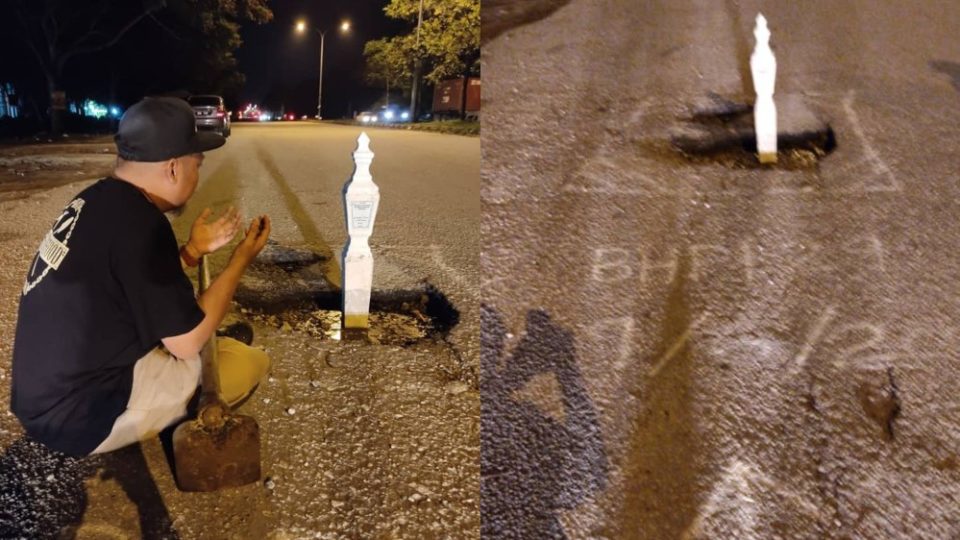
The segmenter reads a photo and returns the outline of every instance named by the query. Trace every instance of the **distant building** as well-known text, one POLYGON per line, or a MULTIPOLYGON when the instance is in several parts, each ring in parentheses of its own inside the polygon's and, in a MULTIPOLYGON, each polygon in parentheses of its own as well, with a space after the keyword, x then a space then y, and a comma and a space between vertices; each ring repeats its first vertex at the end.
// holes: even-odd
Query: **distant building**
POLYGON ((8 117, 13 118, 19 117, 20 113, 20 108, 17 104, 17 96, 12 83, 0 83, 0 118, 8 117))

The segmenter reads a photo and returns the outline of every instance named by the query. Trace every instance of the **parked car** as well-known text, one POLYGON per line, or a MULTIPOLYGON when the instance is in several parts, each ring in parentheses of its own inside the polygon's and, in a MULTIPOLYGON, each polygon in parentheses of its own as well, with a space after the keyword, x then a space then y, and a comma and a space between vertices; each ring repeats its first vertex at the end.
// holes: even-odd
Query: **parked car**
POLYGON ((213 129, 225 137, 229 136, 231 131, 230 122, 230 114, 225 108, 222 97, 215 95, 193 95, 186 99, 194 110, 198 129, 213 129))

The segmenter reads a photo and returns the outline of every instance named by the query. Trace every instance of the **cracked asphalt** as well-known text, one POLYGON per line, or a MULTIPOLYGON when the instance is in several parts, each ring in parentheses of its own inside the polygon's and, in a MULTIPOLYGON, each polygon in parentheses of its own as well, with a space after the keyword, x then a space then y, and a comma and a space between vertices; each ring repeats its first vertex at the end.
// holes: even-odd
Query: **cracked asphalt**
POLYGON ((483 48, 485 87, 482 178, 483 302, 482 530, 492 538, 954 538, 960 535, 960 453, 957 303, 960 191, 956 154, 960 137, 958 4, 941 0, 902 5, 861 1, 825 2, 571 0, 541 21, 496 32, 483 48), (734 101, 753 102, 749 66, 754 17, 761 9, 769 22, 778 66, 777 95, 798 94, 831 124, 838 147, 812 167, 761 169, 684 158, 669 146, 670 134, 710 92, 734 101), (516 502, 531 494, 540 502, 518 508, 516 502), (487 405, 510 400, 516 408, 487 405))
MULTIPOLYGON (((375 259, 373 302, 383 295, 418 296, 428 285, 443 294, 458 316, 458 324, 446 331, 399 345, 335 341, 275 317, 252 317, 256 345, 264 348, 273 360, 269 376, 238 412, 255 417, 261 428, 263 482, 212 494, 178 492, 159 438, 97 458, 74 460, 50 453, 26 438, 12 414, 0 413, 0 537, 313 539, 368 538, 475 538, 479 529, 479 236, 479 142, 478 138, 367 128, 375 158, 371 170, 382 197, 371 244, 375 259)), ((298 123, 237 125, 225 148, 207 154, 198 190, 180 217, 171 220, 179 240, 185 241, 194 218, 206 205, 222 211, 234 203, 247 217, 265 212, 272 217, 275 252, 308 253, 311 261, 322 261, 311 277, 326 286, 340 283, 340 258, 347 239, 341 194, 354 169, 351 155, 361 130, 354 126, 298 123)), ((60 209, 92 179, 43 190, 22 190, 0 200, 0 244, 5 255, 0 270, 0 402, 9 403, 10 360, 18 300, 29 259, 60 209)), ((272 263, 266 259, 242 284, 249 296, 284 290, 307 297, 318 288, 298 274, 275 268, 262 279, 272 263)), ((211 258, 214 272, 225 263, 229 247, 211 258)), ((233 317, 246 316, 237 304, 233 317)))

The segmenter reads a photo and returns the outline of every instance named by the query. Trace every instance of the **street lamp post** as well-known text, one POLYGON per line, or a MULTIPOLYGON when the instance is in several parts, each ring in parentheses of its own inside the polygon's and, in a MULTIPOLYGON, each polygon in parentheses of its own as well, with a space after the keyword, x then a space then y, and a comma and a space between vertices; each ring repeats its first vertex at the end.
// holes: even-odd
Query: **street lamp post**
MULTIPOLYGON (((325 35, 328 30, 321 30, 314 28, 312 29, 321 36, 320 59, 320 65, 318 93, 317 120, 322 119, 322 90, 323 76, 324 54, 324 49, 325 35)), ((339 25, 339 29, 343 34, 350 30, 350 25, 349 21, 344 21, 339 25)), ((297 32, 302 33, 308 28, 305 22, 301 21, 297 23, 296 28, 297 32)))

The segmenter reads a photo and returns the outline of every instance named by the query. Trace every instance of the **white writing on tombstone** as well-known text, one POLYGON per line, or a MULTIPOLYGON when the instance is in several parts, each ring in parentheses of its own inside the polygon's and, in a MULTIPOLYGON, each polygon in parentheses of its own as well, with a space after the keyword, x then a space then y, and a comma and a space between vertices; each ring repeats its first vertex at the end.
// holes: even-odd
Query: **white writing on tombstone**
POLYGON ((371 220, 373 211, 374 203, 373 201, 351 201, 351 228, 358 229, 369 229, 371 225, 371 220))

